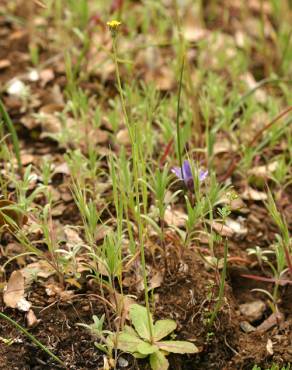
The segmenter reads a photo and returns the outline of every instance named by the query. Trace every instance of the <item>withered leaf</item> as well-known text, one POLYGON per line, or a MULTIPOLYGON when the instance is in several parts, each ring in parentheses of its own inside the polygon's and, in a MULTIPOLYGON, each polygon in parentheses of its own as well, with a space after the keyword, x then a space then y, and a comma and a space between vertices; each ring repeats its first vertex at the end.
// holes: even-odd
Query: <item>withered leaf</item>
POLYGON ((3 298, 4 302, 7 307, 13 308, 17 308, 22 311, 28 311, 30 308, 30 304, 24 297, 24 277, 21 272, 22 271, 16 270, 18 271, 13 271, 8 282, 6 290, 4 291, 3 298))

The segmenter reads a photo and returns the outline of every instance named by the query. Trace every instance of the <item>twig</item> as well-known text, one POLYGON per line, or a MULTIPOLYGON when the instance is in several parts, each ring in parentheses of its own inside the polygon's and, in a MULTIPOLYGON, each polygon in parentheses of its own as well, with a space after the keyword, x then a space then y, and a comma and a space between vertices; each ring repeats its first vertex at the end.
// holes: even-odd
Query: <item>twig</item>
MULTIPOLYGON (((282 111, 260 130, 258 131, 249 143, 248 146, 251 147, 255 144, 259 137, 276 122, 283 117, 292 110, 292 106, 291 106, 282 111)), ((231 162, 225 173, 225 174, 220 177, 220 181, 223 182, 229 177, 230 177, 237 167, 238 163, 239 163, 242 156, 243 155, 237 154, 231 161, 231 162)))

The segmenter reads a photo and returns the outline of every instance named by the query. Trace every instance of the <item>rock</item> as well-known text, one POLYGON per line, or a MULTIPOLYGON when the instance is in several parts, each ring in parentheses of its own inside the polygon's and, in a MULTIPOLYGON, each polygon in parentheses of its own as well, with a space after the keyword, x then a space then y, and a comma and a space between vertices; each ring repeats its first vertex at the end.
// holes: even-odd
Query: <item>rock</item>
POLYGON ((20 80, 15 78, 8 82, 7 92, 9 95, 13 95, 19 97, 24 97, 27 93, 27 89, 26 85, 20 80))
POLYGON ((251 302, 242 304, 239 306, 240 312, 243 316, 244 315, 249 322, 253 322, 261 319, 266 309, 266 305, 263 301, 259 300, 258 300, 251 302))
POLYGON ((128 360, 123 357, 120 356, 118 360, 118 363, 120 367, 127 367, 129 364, 128 360))
POLYGON ((241 322, 240 323, 240 327, 245 333, 249 333, 255 330, 255 327, 251 325, 248 321, 243 321, 241 322))
POLYGON ((267 352, 269 355, 273 355, 274 353, 273 347, 273 343, 270 338, 267 340, 266 348, 267 352))

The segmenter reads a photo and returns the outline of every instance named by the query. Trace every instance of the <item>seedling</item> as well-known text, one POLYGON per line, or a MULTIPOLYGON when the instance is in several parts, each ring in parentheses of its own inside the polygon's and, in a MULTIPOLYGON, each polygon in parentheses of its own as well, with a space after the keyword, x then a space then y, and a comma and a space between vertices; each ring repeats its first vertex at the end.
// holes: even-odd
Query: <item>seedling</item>
POLYGON ((95 342, 94 345, 100 350, 105 353, 110 358, 112 358, 113 344, 110 338, 111 338, 112 334, 110 331, 106 330, 103 329, 105 315, 103 315, 99 318, 95 315, 93 315, 93 323, 91 324, 78 323, 77 325, 85 328, 91 332, 91 334, 99 340, 99 342, 95 342))
POLYGON ((175 321, 169 319, 159 320, 153 323, 152 315, 150 323, 152 327, 152 331, 150 331, 148 317, 146 308, 137 304, 133 304, 130 308, 130 319, 133 326, 125 326, 123 330, 115 336, 117 348, 122 351, 130 353, 137 358, 145 358, 149 356, 150 365, 153 370, 167 370, 169 367, 169 363, 166 357, 170 352, 174 353, 185 354, 187 353, 192 354, 198 353, 199 349, 192 343, 185 341, 161 340, 169 335, 176 329, 177 325, 175 321))

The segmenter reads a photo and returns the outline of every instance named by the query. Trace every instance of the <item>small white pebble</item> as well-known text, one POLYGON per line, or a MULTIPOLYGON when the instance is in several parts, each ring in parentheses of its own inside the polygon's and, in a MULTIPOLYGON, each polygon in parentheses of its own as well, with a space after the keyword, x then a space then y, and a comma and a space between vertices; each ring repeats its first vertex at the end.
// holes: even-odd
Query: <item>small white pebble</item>
POLYGON ((8 83, 7 92, 10 95, 21 96, 25 96, 27 92, 27 89, 24 83, 20 80, 17 79, 13 79, 8 83))
POLYGON ((33 82, 34 82, 38 81, 40 77, 38 71, 34 69, 35 70, 31 70, 28 75, 28 79, 33 82))
POLYGON ((129 363, 125 358, 121 357, 120 358, 119 356, 118 361, 119 366, 123 367, 127 367, 129 364, 129 363))
POLYGON ((26 300, 25 298, 21 298, 17 303, 17 307, 20 311, 27 312, 28 312, 31 307, 31 303, 26 300))

